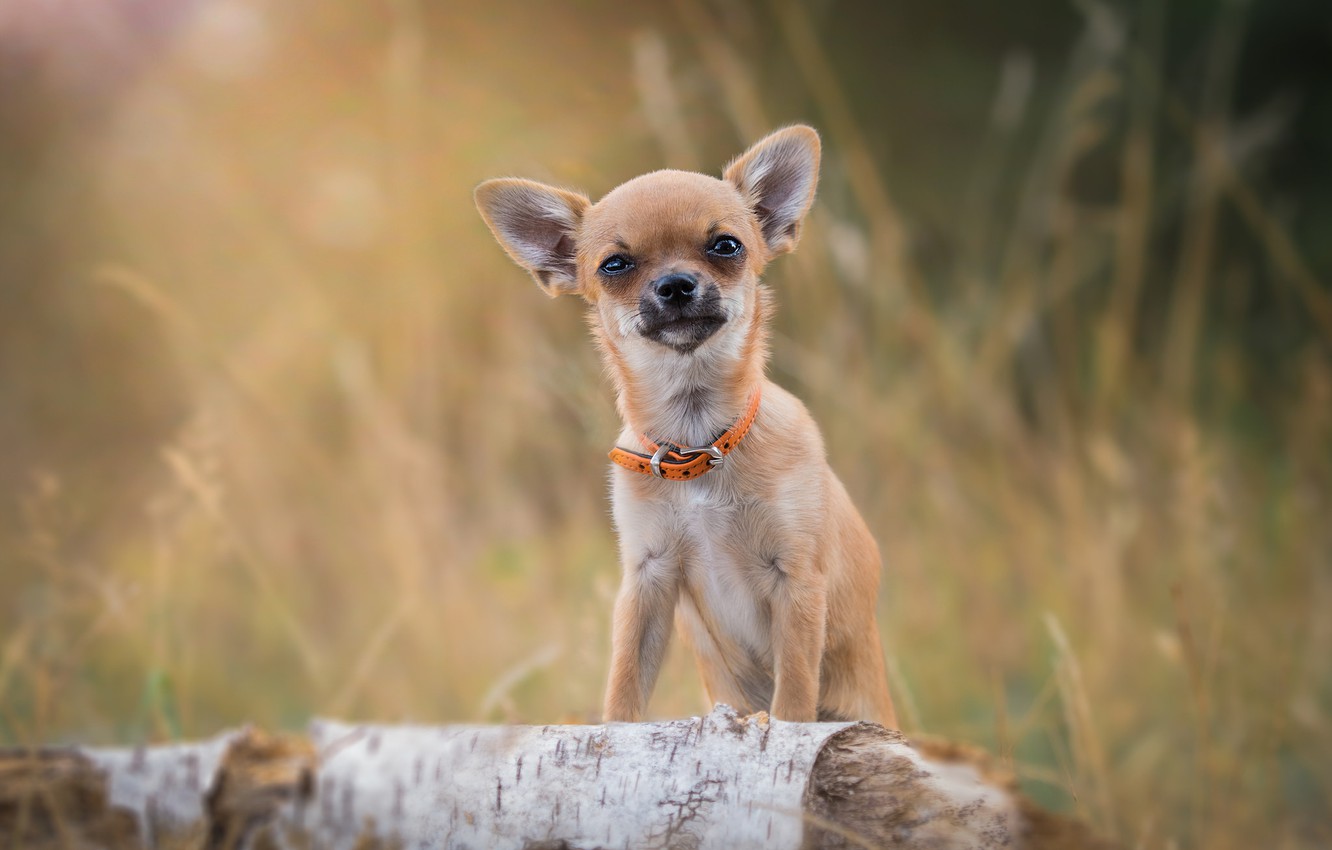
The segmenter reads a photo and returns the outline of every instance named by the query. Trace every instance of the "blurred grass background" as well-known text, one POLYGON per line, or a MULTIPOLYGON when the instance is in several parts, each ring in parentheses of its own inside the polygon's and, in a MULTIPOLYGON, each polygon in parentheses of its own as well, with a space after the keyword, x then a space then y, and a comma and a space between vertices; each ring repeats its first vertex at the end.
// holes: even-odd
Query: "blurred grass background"
MULTIPOLYGON (((675 1, 663 4, 269 0, 2 0, 0 33, 0 743, 157 740, 204 736, 242 722, 297 728, 312 714, 390 720, 547 722, 596 718, 607 663, 609 610, 618 575, 605 499, 606 451, 617 429, 610 392, 573 299, 549 302, 492 241, 471 205, 471 186, 489 176, 522 175, 603 193, 627 177, 663 165, 712 171, 774 126, 803 119, 823 130, 826 156, 819 200, 800 251, 769 272, 779 303, 771 372, 812 407, 838 471, 881 541, 886 565, 880 617, 899 709, 909 729, 984 743, 1011 764, 1040 801, 1080 814, 1132 847, 1323 847, 1332 843, 1332 178, 1332 15, 1323 3, 1025 1, 1013 4, 675 1)), ((681 716, 706 707, 690 659, 676 646, 653 699, 653 715, 681 716)))

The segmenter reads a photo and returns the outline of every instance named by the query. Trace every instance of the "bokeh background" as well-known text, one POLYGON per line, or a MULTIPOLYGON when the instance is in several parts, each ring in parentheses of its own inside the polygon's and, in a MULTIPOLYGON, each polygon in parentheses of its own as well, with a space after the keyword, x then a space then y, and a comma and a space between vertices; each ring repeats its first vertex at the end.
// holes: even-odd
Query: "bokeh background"
MULTIPOLYGON (((1041 802, 1085 817, 1132 848, 1322 847, 1332 843, 1332 176, 1332 14, 1325 2, 1043 0, 909 3, 672 0, 661 3, 380 0, 3 0, 0 4, 0 743, 145 741, 204 736, 245 721, 296 729, 314 714, 382 720, 543 722, 595 720, 607 663, 609 610, 618 572, 605 499, 608 445, 618 430, 609 389, 574 299, 550 301, 495 245, 472 207, 471 188, 487 176, 524 175, 601 194, 634 174, 665 165, 712 171, 771 128, 800 119, 821 128, 826 146, 821 192, 800 250, 769 272, 778 303, 771 372, 815 412, 837 469, 881 542, 887 567, 879 611, 894 689, 907 729, 981 743, 1012 767, 1041 802)), ((652 702, 653 716, 680 716, 706 708, 690 659, 676 646, 652 702)))

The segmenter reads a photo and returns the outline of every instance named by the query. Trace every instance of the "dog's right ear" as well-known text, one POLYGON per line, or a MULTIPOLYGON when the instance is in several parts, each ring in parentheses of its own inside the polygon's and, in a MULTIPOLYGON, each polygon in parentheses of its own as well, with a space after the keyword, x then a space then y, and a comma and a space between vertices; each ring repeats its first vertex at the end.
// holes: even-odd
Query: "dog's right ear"
POLYGON ((813 201, 818 180, 821 146, 817 131, 805 125, 794 125, 774 132, 758 142, 727 166, 723 177, 735 186, 747 200, 756 214, 771 255, 775 256, 793 250, 799 238, 801 224, 813 201))
POLYGON ((578 290, 576 264, 576 233, 583 214, 590 202, 583 195, 523 179, 504 178, 485 181, 475 189, 475 201, 483 218, 500 244, 515 262, 530 272, 547 295, 575 294, 578 290))

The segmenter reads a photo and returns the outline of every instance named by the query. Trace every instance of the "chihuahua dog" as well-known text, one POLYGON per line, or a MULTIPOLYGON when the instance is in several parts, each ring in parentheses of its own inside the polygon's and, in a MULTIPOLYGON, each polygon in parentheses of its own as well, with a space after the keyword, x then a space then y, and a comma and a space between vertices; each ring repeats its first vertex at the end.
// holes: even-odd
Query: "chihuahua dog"
POLYGON ((550 295, 577 294, 587 302, 595 335, 614 382, 624 427, 611 454, 613 517, 620 541, 622 580, 614 608, 611 667, 603 711, 608 722, 642 719, 675 622, 695 654, 708 697, 746 713, 765 710, 783 721, 872 720, 896 728, 875 614, 880 568, 878 546, 827 461, 819 430, 800 401, 765 377, 770 296, 759 278, 770 260, 794 249, 816 191, 821 143, 813 128, 794 125, 767 136, 729 165, 721 178, 667 169, 636 177, 593 204, 585 195, 521 179, 490 179, 475 190, 478 209, 502 247, 550 295))

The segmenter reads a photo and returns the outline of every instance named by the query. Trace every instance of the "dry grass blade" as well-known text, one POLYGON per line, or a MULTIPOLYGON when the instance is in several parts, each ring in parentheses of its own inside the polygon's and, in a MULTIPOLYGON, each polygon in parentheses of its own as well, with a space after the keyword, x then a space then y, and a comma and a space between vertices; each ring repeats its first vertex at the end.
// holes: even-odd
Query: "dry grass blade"
POLYGON ((335 694, 327 703, 329 716, 343 716, 348 712, 359 692, 363 690, 372 679, 376 667, 393 638, 412 613, 417 601, 410 597, 404 597, 388 615, 366 642, 360 655, 335 694))
POLYGON ((915 306, 923 307, 925 302, 919 274, 910 261, 906 230, 901 216, 886 189, 887 184, 866 142, 850 103, 829 62, 824 48, 815 36, 816 31, 804 5, 786 0, 772 0, 769 5, 782 30, 793 57, 800 67, 817 102, 824 113, 830 143, 845 155, 851 177, 850 186, 871 224, 875 256, 884 278, 893 285, 904 287, 912 295, 915 306))
POLYGON ((163 453, 164 460, 182 485, 196 500, 205 513, 228 537, 248 575, 260 593, 260 597, 274 612, 297 648, 307 675, 317 684, 322 678, 324 666, 314 642, 306 633, 285 595, 279 590, 273 578, 276 573, 269 565, 263 563, 257 553, 246 542, 235 524, 227 515, 216 490, 185 453, 167 448, 163 453))
POLYGON ((1210 278, 1217 234, 1220 188, 1219 164, 1206 144, 1225 135, 1227 124, 1225 105, 1229 102, 1240 41, 1242 4, 1226 4, 1212 34, 1206 84, 1203 96, 1203 120, 1197 131, 1201 144, 1188 205, 1191 211, 1187 219, 1169 324, 1165 357, 1165 390, 1172 397, 1181 397, 1194 383, 1193 370, 1208 282, 1210 278))
POLYGON ((638 34, 633 41, 634 76, 645 115, 665 155, 665 161, 671 167, 697 171, 702 165, 696 149, 685 129, 687 125, 676 89, 671 82, 669 52, 665 41, 659 32, 649 31, 638 34))
POLYGON ((1045 612, 1046 628, 1056 648, 1056 675, 1064 708, 1065 720, 1070 730, 1074 751, 1075 767, 1083 781, 1079 784, 1089 788, 1089 801, 1093 823, 1108 834, 1114 835, 1115 816, 1110 795, 1110 780, 1107 762, 1091 707, 1091 702, 1081 667, 1062 626, 1052 612, 1045 612))

